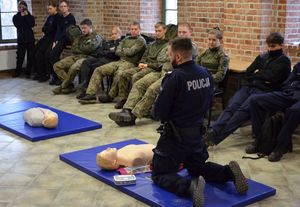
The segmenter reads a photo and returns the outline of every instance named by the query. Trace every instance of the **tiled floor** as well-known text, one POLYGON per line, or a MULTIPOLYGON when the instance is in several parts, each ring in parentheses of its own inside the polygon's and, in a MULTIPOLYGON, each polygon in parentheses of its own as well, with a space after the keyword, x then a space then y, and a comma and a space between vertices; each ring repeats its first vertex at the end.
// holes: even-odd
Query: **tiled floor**
MULTIPOLYGON (((0 207, 13 207, 17 206, 24 207, 68 206, 73 207, 79 206, 98 207, 137 207, 146 205, 73 168, 59 160, 58 155, 62 153, 73 151, 133 138, 139 138, 151 143, 155 144, 159 136, 155 130, 159 123, 145 119, 139 120, 135 127, 120 128, 108 119, 107 114, 114 110, 113 104, 80 105, 73 95, 64 95, 54 96, 51 92, 52 87, 45 83, 41 84, 30 80, 5 78, 0 80, 0 103, 12 103, 24 100, 30 100, 35 101, 103 123, 103 129, 96 130, 49 140, 33 143, 19 137, 4 130, 0 129, 0 207)), ((276 206, 284 207, 291 206, 296 207, 300 206, 300 151, 299 138, 294 140, 294 152, 284 156, 281 162, 271 163, 265 159, 257 160, 242 160, 244 146, 251 141, 249 134, 246 128, 243 133, 237 132, 217 147, 210 149, 210 160, 224 164, 233 159, 237 160, 240 164, 247 177, 277 188, 277 195, 253 205, 253 207, 276 206)))

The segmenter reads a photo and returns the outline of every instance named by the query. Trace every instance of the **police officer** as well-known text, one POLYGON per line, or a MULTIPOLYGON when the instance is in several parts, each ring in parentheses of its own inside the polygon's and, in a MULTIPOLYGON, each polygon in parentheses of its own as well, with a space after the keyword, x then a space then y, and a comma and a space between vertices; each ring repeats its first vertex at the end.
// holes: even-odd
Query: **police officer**
MULTIPOLYGON (((277 137, 277 144, 274 149, 268 157, 268 160, 274 162, 279 161, 285 152, 292 150, 292 135, 294 131, 300 123, 300 62, 295 65, 293 70, 288 79, 284 82, 283 87, 283 91, 273 92, 264 94, 260 94, 252 96, 250 100, 250 111, 252 126, 254 137, 258 137, 261 132, 262 126, 268 114, 272 114, 278 111, 285 111, 283 125, 277 137)), ((246 153, 256 153, 257 149, 256 142, 255 142, 245 148, 246 153)))
POLYGON ((272 91, 278 91, 281 89, 282 83, 286 80, 290 73, 291 69, 291 64, 290 60, 283 52, 283 47, 284 39, 280 33, 271 33, 266 40, 268 47, 268 52, 258 55, 251 65, 247 68, 244 79, 244 83, 240 90, 238 90, 230 100, 229 104, 207 132, 204 137, 208 146, 218 144, 222 141, 239 127, 250 119, 249 106, 249 97, 254 94, 265 93, 272 91))
POLYGON ((72 45, 72 49, 73 55, 67 57, 54 64, 54 68, 55 72, 62 82, 60 86, 52 90, 54 94, 62 94, 60 93, 66 94, 71 93, 75 91, 73 81, 80 69, 81 64, 85 60, 87 56, 92 55, 96 53, 97 48, 101 46, 103 39, 102 37, 98 35, 93 31, 93 27, 92 23, 90 19, 84 19, 81 23, 82 34, 76 35, 80 30, 75 26, 73 31, 73 26, 68 28, 69 33, 74 33, 75 33, 74 37, 74 41, 72 45))
POLYGON ((154 152, 152 178, 154 183, 167 190, 180 196, 191 196, 193 199, 193 206, 202 206, 204 203, 203 191, 204 187, 204 180, 218 183, 222 182, 233 181, 238 193, 243 194, 247 192, 248 186, 246 179, 241 171, 237 162, 232 161, 227 165, 223 166, 212 162, 205 162, 208 158, 208 153, 205 145, 202 139, 202 124, 205 115, 212 103, 213 91, 212 77, 206 69, 196 64, 192 59, 192 41, 187 38, 178 38, 170 42, 169 49, 169 54, 170 60, 174 68, 163 80, 161 90, 155 104, 155 114, 164 124, 162 132, 154 152), (193 179, 182 178, 177 172, 182 162, 193 179))

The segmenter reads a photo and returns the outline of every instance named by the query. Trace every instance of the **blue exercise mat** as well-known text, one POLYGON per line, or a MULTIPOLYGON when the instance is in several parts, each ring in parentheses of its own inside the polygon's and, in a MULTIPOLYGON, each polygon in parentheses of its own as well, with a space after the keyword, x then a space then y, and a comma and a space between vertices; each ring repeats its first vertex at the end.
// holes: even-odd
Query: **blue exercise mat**
POLYGON ((0 105, 0 127, 9 131, 17 135, 34 142, 35 141, 43 140, 56 137, 82 132, 90 130, 98 129, 102 127, 99 123, 65 112, 59 110, 48 106, 33 102, 21 102, 16 104, 4 104, 0 105), (25 123, 23 117, 23 113, 28 109, 33 107, 37 107, 46 108, 51 110, 58 114, 59 120, 58 126, 53 129, 49 129, 42 127, 32 127, 25 123))
MULTIPOLYGON (((130 144, 146 144, 143 141, 135 139, 120 142, 83 150, 68 153, 59 155, 61 160, 97 179, 151 206, 174 207, 188 207, 192 206, 192 201, 189 199, 179 197, 160 188, 153 183, 150 178, 150 173, 136 175, 137 178, 136 185, 126 186, 118 186, 114 184, 113 177, 114 175, 119 174, 115 171, 104 171, 99 168, 96 163, 96 154, 104 150, 108 147, 115 148, 120 148, 130 144)), ((249 185, 249 190, 246 195, 239 195, 236 191, 232 182, 229 182, 225 184, 206 183, 205 190, 205 206, 218 207, 243 206, 251 204, 270 196, 275 195, 276 191, 275 189, 249 179, 248 181, 249 185)), ((181 175, 187 174, 185 170, 180 172, 181 175)))

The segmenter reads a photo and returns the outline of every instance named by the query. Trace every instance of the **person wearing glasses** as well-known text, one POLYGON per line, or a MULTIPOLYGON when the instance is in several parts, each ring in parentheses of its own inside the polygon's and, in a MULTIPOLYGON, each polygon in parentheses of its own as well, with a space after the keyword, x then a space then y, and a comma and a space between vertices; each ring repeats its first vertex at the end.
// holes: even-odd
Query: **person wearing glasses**
POLYGON ((283 53, 284 39, 282 35, 278 33, 271 33, 266 40, 268 47, 268 52, 258 55, 252 63, 247 69, 244 77, 242 86, 234 95, 225 109, 218 118, 207 131, 204 137, 205 141, 208 146, 217 145, 238 128, 249 120, 250 120, 249 101, 251 96, 255 94, 260 94, 275 91, 280 91, 282 84, 288 77, 291 71, 291 63, 289 58, 283 53))

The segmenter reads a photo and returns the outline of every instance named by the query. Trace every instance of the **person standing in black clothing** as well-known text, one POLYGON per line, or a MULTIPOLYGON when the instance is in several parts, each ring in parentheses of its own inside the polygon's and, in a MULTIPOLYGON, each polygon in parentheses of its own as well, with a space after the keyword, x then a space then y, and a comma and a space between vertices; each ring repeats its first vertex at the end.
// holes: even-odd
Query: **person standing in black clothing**
POLYGON ((57 6, 55 2, 49 2, 47 6, 47 11, 49 15, 43 27, 42 26, 43 37, 39 40, 35 46, 34 57, 34 66, 36 74, 33 78, 33 80, 37 80, 40 82, 44 82, 48 80, 49 76, 48 72, 45 67, 45 53, 49 47, 52 47, 52 44, 56 33, 57 25, 57 20, 59 16, 58 12, 57 11, 57 6))
POLYGON ((81 85, 82 91, 76 98, 80 99, 86 95, 85 93, 86 89, 87 88, 90 81, 92 75, 94 71, 97 67, 101 66, 110 62, 119 60, 119 55, 118 57, 115 53, 116 49, 119 44, 121 40, 121 31, 119 27, 115 26, 112 28, 111 35, 111 39, 107 41, 105 41, 103 45, 97 49, 97 52, 95 57, 90 57, 85 60, 82 64, 80 70, 81 85))
POLYGON ((193 47, 191 39, 187 38, 178 38, 171 41, 168 50, 170 62, 173 66, 173 71, 168 72, 162 82, 161 90, 155 104, 154 111, 156 117, 164 123, 160 128, 161 135, 154 151, 152 175, 153 182, 163 188, 179 196, 192 197, 194 207, 204 206, 204 197, 203 193, 205 181, 223 183, 230 181, 234 182, 237 192, 244 195, 248 189, 247 181, 236 161, 232 161, 227 165, 223 166, 212 162, 206 162, 209 156, 206 147, 202 138, 203 128, 202 126, 205 115, 212 104, 213 94, 213 79, 209 72, 203 67, 196 64, 192 59, 192 51, 193 47), (182 163, 192 177, 192 179, 177 174, 179 168, 182 163))
POLYGON ((267 37, 266 42, 268 46, 268 52, 258 55, 251 65, 247 68, 244 79, 244 84, 234 95, 231 99, 228 105, 218 118, 207 131, 204 137, 208 146, 217 145, 243 124, 250 120, 249 102, 251 95, 258 94, 281 90, 282 83, 288 78, 291 70, 291 64, 290 60, 283 52, 283 47, 284 39, 280 33, 272 33, 267 37))
POLYGON ((52 43, 52 47, 51 48, 50 46, 45 55, 46 55, 46 66, 48 73, 52 76, 50 81, 49 84, 52 85, 59 85, 62 83, 61 82, 58 78, 53 69, 53 65, 58 61, 63 50, 68 43, 68 39, 66 34, 66 30, 69 26, 74 25, 76 25, 76 21, 74 16, 69 12, 69 2, 66 0, 61 0, 59 4, 59 9, 61 14, 59 16, 57 20, 57 28, 56 33, 54 39, 52 43))
POLYGON ((21 75, 22 71, 22 67, 24 60, 26 52, 27 52, 27 63, 26 70, 24 71, 27 78, 29 78, 31 73, 32 63, 32 52, 34 45, 35 40, 33 30, 32 28, 35 26, 35 18, 29 13, 27 3, 24 1, 19 1, 18 6, 18 13, 13 16, 13 23, 14 25, 17 29, 17 54, 16 69, 15 73, 12 77, 17 77, 21 75))

